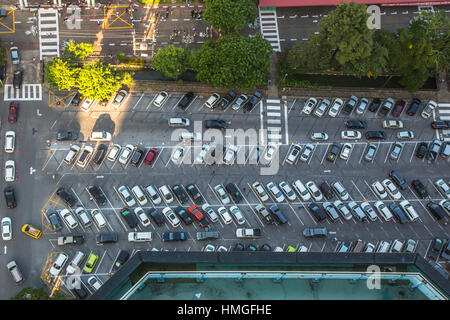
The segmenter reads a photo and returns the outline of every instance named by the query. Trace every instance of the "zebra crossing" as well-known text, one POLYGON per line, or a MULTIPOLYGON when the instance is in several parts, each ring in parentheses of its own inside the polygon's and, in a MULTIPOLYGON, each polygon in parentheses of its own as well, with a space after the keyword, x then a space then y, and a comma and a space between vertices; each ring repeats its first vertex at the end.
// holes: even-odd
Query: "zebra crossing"
POLYGON ((269 41, 274 51, 281 52, 281 48, 280 44, 278 28, 276 10, 275 8, 269 8, 272 10, 263 10, 259 7, 259 16, 261 33, 264 39, 269 41))
POLYGON ((445 120, 449 121, 450 119, 450 103, 439 103, 438 106, 438 112, 440 120, 445 120))
POLYGON ((281 142, 282 134, 281 136, 282 124, 281 101, 278 99, 267 99, 265 114, 267 115, 267 131, 268 143, 280 144, 281 142))
POLYGON ((38 14, 39 36, 40 61, 44 56, 50 56, 51 59, 55 56, 60 57, 59 44, 59 38, 58 15, 58 10, 54 9, 44 8, 46 9, 39 9, 38 14))
POLYGON ((14 89, 13 85, 9 84, 4 84, 4 101, 29 101, 42 100, 42 88, 41 84, 26 84, 22 85, 21 89, 14 89))

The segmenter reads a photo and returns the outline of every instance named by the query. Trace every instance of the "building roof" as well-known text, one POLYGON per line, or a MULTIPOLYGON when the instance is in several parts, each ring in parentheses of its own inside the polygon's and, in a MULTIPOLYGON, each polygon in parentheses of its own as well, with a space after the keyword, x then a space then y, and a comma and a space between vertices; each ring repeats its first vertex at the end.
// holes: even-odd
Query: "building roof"
MULTIPOLYGON (((335 6, 339 4, 342 0, 259 0, 259 7, 288 7, 311 6, 335 6)), ((357 3, 374 4, 378 4, 384 6, 409 6, 424 5, 422 6, 431 5, 437 5, 450 4, 450 1, 436 0, 416 0, 418 1, 410 0, 353 0, 357 3)), ((349 0, 345 0, 344 2, 350 2, 349 0)))

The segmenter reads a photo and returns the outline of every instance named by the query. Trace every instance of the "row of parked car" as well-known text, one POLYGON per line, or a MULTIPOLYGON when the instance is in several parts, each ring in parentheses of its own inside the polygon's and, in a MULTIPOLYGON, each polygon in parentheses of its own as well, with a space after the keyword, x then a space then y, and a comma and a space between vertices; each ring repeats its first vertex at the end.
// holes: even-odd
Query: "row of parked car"
MULTIPOLYGON (((312 114, 318 117, 322 117, 326 113, 331 117, 335 117, 341 112, 348 117, 354 109, 357 115, 362 115, 367 110, 371 112, 376 113, 381 116, 385 116, 390 112, 392 117, 399 117, 406 105, 405 101, 401 99, 395 101, 391 98, 388 98, 382 103, 381 99, 377 98, 373 99, 369 105, 369 100, 366 98, 359 99, 355 96, 351 96, 346 102, 339 98, 334 99, 332 103, 330 99, 322 99, 319 104, 317 99, 313 97, 309 98, 305 103, 302 110, 303 114, 312 114)), ((421 113, 422 118, 428 119, 432 115, 433 111, 437 106, 436 102, 430 100, 425 106, 421 113)), ((419 108, 422 103, 420 99, 414 98, 411 102, 406 112, 409 116, 413 116, 417 113, 419 108)))

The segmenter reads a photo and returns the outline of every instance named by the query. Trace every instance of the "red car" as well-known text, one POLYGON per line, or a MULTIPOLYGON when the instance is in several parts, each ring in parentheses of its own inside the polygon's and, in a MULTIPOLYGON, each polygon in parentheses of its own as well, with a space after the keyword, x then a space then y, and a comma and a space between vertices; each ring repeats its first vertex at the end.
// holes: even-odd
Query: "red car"
POLYGON ((19 103, 17 102, 11 102, 9 108, 8 122, 11 123, 16 123, 17 121, 17 116, 19 105, 19 103))
POLYGON ((205 216, 202 213, 197 207, 196 205, 191 205, 188 209, 188 211, 201 228, 205 228, 209 226, 209 223, 205 216))
POLYGON ((158 152, 159 151, 155 148, 151 148, 147 154, 144 160, 144 161, 146 164, 151 165, 157 156, 158 152))
POLYGON ((392 111, 391 115, 394 117, 399 117, 403 110, 406 104, 406 102, 405 101, 400 99, 399 101, 398 99, 392 111))

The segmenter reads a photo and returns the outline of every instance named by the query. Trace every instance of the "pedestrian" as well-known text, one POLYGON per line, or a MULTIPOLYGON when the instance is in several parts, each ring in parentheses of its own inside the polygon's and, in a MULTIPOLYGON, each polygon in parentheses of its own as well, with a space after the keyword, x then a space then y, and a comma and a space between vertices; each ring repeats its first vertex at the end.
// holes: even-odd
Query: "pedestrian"
POLYGON ((97 24, 100 25, 100 20, 97 20, 97 24))
POLYGON ((195 31, 195 26, 192 26, 192 31, 195 31))
POLYGON ((195 10, 192 10, 191 13, 191 18, 194 18, 195 12, 195 10))

